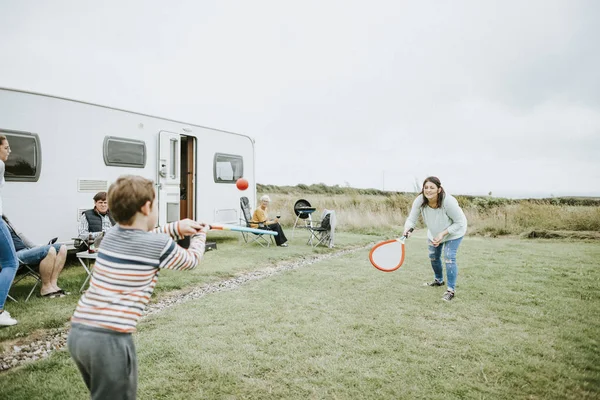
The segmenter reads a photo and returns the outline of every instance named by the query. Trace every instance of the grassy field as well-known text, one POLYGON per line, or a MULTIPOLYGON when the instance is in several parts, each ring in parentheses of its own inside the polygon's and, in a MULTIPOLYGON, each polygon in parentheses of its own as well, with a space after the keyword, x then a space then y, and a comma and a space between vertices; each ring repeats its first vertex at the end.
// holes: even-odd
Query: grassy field
MULTIPOLYGON (((292 246, 284 249, 275 247, 263 248, 255 244, 250 245, 242 243, 240 234, 224 232, 210 232, 208 240, 217 241, 218 250, 207 252, 202 265, 192 271, 181 273, 166 270, 162 271, 153 298, 156 301, 177 291, 185 291, 197 286, 226 279, 239 274, 282 262, 319 255, 331 250, 321 247, 315 249, 305 245, 307 238, 307 230, 297 232, 294 239, 288 234, 292 246)), ((20 338, 25 337, 39 330, 62 327, 70 318, 79 298, 79 291, 86 275, 79 262, 72 259, 60 275, 59 282, 60 286, 73 294, 62 298, 50 299, 40 298, 39 289, 28 302, 23 302, 32 287, 33 281, 30 277, 13 286, 10 293, 20 302, 16 303, 8 300, 6 307, 13 316, 20 321, 17 325, 0 329, 0 351, 4 351, 7 345, 11 345, 20 338)), ((339 232, 335 235, 338 240, 337 249, 347 249, 373 242, 384 237, 380 235, 359 235, 339 232)))
MULTIPOLYGON (((422 283, 432 278, 422 230, 410 239, 404 267, 393 273, 381 273, 370 266, 365 248, 223 292, 185 303, 143 320, 135 337, 140 367, 139 399, 455 399, 600 399, 600 291, 600 247, 597 242, 467 237, 460 248, 457 296, 450 304, 440 300, 444 289, 423 287, 422 283)), ((14 399, 80 399, 88 394, 67 352, 55 352, 51 358, 0 374, 0 397, 14 399)), ((159 296, 186 286, 189 278, 195 285, 269 264, 316 254, 297 237, 289 255, 281 249, 241 251, 238 244, 226 240, 216 253, 208 254, 203 274, 164 274, 159 282, 159 296)), ((374 237, 345 234, 338 239, 339 247, 351 248, 370 242, 374 237)), ((64 304, 71 313, 73 303, 64 304)))
MULTIPOLYGON (((534 231, 560 231, 561 236, 595 239, 600 239, 600 199, 576 199, 564 198, 517 200, 489 197, 456 196, 469 221, 469 234, 487 236, 526 235, 534 231)), ((295 202, 300 198, 306 199, 320 211, 325 208, 336 210, 339 229, 360 233, 376 233, 393 230, 403 225, 417 194, 397 193, 369 193, 365 194, 358 190, 317 186, 312 193, 299 193, 296 188, 291 188, 288 192, 276 187, 269 188, 276 192, 270 195, 272 199, 271 210, 281 212, 284 224, 292 225, 295 217, 292 211, 295 202), (336 189, 342 193, 334 193, 336 189)))

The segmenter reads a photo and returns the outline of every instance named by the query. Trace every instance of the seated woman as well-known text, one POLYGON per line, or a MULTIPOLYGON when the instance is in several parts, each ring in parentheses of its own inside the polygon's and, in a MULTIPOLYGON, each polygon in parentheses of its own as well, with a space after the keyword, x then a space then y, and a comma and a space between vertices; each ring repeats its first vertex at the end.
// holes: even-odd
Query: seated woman
MULTIPOLYGON (((95 239, 110 229, 115 223, 108 209, 107 196, 107 192, 98 192, 93 199, 95 203, 94 208, 83 212, 80 219, 78 229, 78 237, 84 241, 88 240, 91 233, 93 239, 95 239)), ((79 250, 87 250, 86 246, 82 245, 79 250)))
POLYGON ((21 263, 26 264, 32 267, 39 265, 39 271, 42 282, 40 293, 44 297, 52 298, 65 296, 67 293, 58 286, 57 281, 60 274, 64 267, 67 255, 67 246, 58 244, 50 244, 41 246, 37 246, 31 242, 20 232, 16 230, 5 215, 2 217, 5 221, 11 235, 16 252, 17 257, 21 263))
POLYGON ((279 234, 275 236, 275 239, 277 246, 288 247, 287 239, 279 222, 279 215, 273 220, 269 220, 268 215, 267 209, 270 202, 270 197, 267 195, 263 195, 260 200, 260 205, 254 212, 252 219, 250 222, 251 227, 258 228, 260 224, 264 224, 266 228, 277 232, 279 234))

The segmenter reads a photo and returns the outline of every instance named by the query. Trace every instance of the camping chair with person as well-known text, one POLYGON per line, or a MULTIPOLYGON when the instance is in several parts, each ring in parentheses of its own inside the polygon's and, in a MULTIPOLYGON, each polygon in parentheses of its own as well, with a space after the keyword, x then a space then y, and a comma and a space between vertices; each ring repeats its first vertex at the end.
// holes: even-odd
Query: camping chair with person
MULTIPOLYGON (((24 279, 30 277, 33 279, 34 283, 29 292, 25 300, 26 303, 33 294, 39 284, 41 285, 42 282, 40 274, 35 268, 36 267, 24 263, 19 260, 19 263, 16 276, 11 285, 11 289, 15 289, 15 286, 24 279)), ((18 302, 15 297, 14 297, 9 294, 8 298, 15 302, 18 302)))
MULTIPOLYGON (((18 264, 16 276, 11 285, 11 289, 15 289, 16 284, 29 277, 33 279, 34 283, 25 300, 26 303, 33 294, 39 283, 41 286, 42 282, 40 273, 36 267, 38 266, 25 263, 18 259, 18 264)), ((19 235, 6 215, 3 215, 2 218, 6 224, 12 236, 19 235)), ((48 244, 54 244, 58 238, 56 237, 51 239, 48 244)), ((15 302, 19 302, 15 298, 9 294, 7 297, 15 302)), ((26 245, 34 246, 27 239, 23 239, 26 245)))
MULTIPOLYGON (((252 215, 249 200, 247 197, 240 197, 240 204, 242 212, 243 219, 239 221, 247 227, 269 230, 265 225, 265 221, 259 222, 252 221, 252 215)), ((257 243, 263 247, 269 247, 273 242, 273 235, 269 234, 252 233, 246 232, 241 232, 243 238, 246 243, 257 243)))
POLYGON ((324 245, 330 248, 334 248, 334 241, 336 220, 335 211, 325 209, 322 214, 321 222, 313 222, 306 227, 309 231, 311 235, 307 243, 316 248, 319 245, 324 245))

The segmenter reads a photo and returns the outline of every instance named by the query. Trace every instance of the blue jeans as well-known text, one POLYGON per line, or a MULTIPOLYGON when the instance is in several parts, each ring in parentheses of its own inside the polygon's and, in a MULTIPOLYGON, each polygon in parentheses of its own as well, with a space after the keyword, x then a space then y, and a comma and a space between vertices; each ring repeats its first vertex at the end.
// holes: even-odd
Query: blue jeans
POLYGON ((15 250, 13 241, 11 235, 5 222, 0 217, 0 266, 2 269, 0 273, 0 310, 3 310, 10 289, 18 268, 18 261, 15 250))
POLYGON ((40 246, 28 249, 19 250, 16 254, 19 260, 23 263, 32 266, 38 265, 48 254, 50 248, 54 247, 57 253, 59 252, 61 245, 59 244, 54 244, 52 245, 48 245, 40 246))
POLYGON ((463 238, 459 238, 442 243, 437 247, 434 247, 430 241, 428 241, 429 247, 429 255, 433 271, 434 271, 435 279, 440 282, 443 282, 443 274, 442 261, 441 257, 443 252, 445 264, 446 264, 447 284, 448 290, 453 290, 454 292, 458 273, 458 267, 456 261, 457 250, 463 238))

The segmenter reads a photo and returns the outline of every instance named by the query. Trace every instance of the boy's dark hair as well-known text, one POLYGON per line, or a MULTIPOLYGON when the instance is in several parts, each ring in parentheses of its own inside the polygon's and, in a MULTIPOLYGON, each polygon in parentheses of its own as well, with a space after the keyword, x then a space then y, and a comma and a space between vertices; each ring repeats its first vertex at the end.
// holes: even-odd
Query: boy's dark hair
POLYGON ((108 204, 111 214, 116 222, 125 225, 132 225, 135 214, 149 201, 153 203, 155 197, 154 182, 141 176, 125 175, 118 178, 110 187, 108 191, 108 204))
POLYGON ((107 192, 102 191, 104 192, 98 192, 93 198, 94 202, 103 201, 105 201, 107 198, 107 192))

